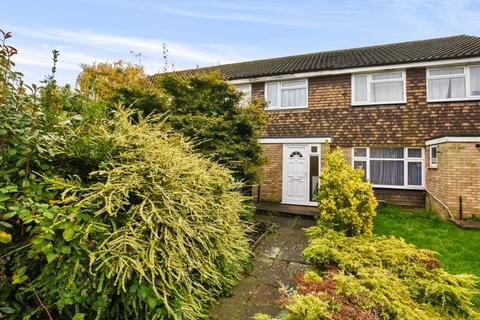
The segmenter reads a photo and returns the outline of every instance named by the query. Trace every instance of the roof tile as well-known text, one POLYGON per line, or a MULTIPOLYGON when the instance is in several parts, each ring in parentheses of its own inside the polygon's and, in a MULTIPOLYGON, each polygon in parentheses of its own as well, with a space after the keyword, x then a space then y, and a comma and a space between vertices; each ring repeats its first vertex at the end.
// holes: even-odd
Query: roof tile
POLYGON ((185 70, 174 72, 185 78, 194 74, 218 70, 228 80, 262 77, 294 73, 334 70, 359 67, 378 66, 385 65, 463 58, 480 56, 480 37, 464 35, 398 43, 350 49, 321 52, 251 61, 185 70))

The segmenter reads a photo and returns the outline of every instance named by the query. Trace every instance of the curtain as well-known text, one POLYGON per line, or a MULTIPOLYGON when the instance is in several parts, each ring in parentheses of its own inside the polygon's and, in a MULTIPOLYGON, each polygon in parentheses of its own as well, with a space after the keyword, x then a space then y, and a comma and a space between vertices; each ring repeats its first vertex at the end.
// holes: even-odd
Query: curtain
POLYGON ((354 81, 354 86, 355 90, 354 95, 354 101, 357 102, 363 102, 367 101, 367 76, 355 76, 354 81))
POLYGON ((438 79, 430 79, 428 84, 429 88, 429 97, 433 99, 440 99, 463 98, 466 96, 465 85, 465 77, 456 77, 458 78, 438 79))
POLYGON ((296 89, 282 89, 282 107, 295 107, 306 106, 307 104, 306 97, 307 93, 307 89, 305 88, 300 88, 296 89))
POLYGON ((284 88, 300 86, 306 86, 306 80, 293 80, 289 81, 283 81, 282 83, 282 87, 284 88))
POLYGON ((374 184, 381 185, 404 186, 404 160, 370 160, 370 182, 374 184))
POLYGON ((355 160, 354 163, 354 169, 361 168, 362 168, 364 172, 364 176, 362 178, 363 181, 366 181, 366 171, 367 161, 359 160, 355 160))
POLYGON ((470 70, 470 77, 471 91, 471 95, 474 96, 480 96, 480 67, 472 67, 470 70))
POLYGON ((402 77, 402 73, 400 72, 396 72, 394 73, 387 73, 373 74, 372 76, 372 80, 382 80, 397 79, 401 79, 402 77))
POLYGON ((275 83, 268 83, 267 86, 267 98, 268 106, 271 107, 278 107, 279 105, 278 97, 279 83, 277 82, 275 83))
POLYGON ((374 147, 370 148, 370 157, 373 158, 388 158, 403 159, 404 157, 404 149, 402 148, 372 148, 374 147))
POLYGON ((365 148, 354 148, 354 157, 366 157, 367 155, 367 149, 365 148))
POLYGON ((408 150, 408 158, 421 158, 422 156, 422 149, 410 148, 408 150))
POLYGON ((249 85, 236 85, 235 87, 237 91, 241 92, 242 93, 242 97, 240 101, 240 106, 246 106, 249 102, 251 99, 251 86, 249 85))
POLYGON ((422 186, 422 163, 420 162, 408 162, 408 167, 407 165, 408 171, 408 178, 407 176, 408 181, 408 185, 422 186))
POLYGON ((380 82, 371 84, 371 90, 372 102, 380 102, 399 101, 403 101, 403 81, 397 82, 380 82))

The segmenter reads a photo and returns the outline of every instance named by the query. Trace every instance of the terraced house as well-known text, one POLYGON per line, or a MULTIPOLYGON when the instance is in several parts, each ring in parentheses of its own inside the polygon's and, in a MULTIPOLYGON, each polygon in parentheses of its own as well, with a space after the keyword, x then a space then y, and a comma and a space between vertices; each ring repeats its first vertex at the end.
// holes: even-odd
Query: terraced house
POLYGON ((200 72, 217 69, 244 94, 245 99, 256 98, 265 100, 268 125, 261 140, 267 159, 262 174, 260 197, 264 201, 305 206, 316 205, 314 197, 319 179, 325 144, 341 147, 351 166, 364 168, 367 180, 373 184, 378 199, 406 206, 430 206, 439 213, 451 214, 457 218, 467 218, 480 214, 480 37, 461 35, 435 39, 315 53, 222 65, 185 71, 200 72))

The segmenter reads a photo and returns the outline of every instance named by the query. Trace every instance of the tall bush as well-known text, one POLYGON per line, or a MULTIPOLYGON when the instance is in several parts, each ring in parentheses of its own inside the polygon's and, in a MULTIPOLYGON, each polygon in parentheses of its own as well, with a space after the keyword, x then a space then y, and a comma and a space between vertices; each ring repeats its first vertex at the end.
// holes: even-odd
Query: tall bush
POLYGON ((194 319, 205 318, 205 308, 235 282, 249 253, 239 215, 243 209, 241 196, 233 191, 238 187, 228 170, 195 152, 192 144, 170 130, 160 116, 144 118, 133 110, 127 111, 114 107, 109 100, 91 100, 89 96, 78 95, 65 88, 59 88, 50 76, 42 88, 23 85, 20 74, 12 71, 11 57, 16 51, 3 43, 1 56, 0 146, 0 319, 194 319))
POLYGON ((361 169, 353 169, 346 161, 341 150, 339 149, 332 151, 326 155, 326 164, 321 174, 319 191, 317 197, 320 213, 320 220, 337 230, 344 230, 348 236, 352 236, 363 234, 371 234, 373 229, 373 219, 377 205, 371 184, 362 180, 365 172, 361 169))
POLYGON ((127 86, 133 87, 147 85, 149 81, 142 66, 130 63, 126 63, 120 60, 112 63, 107 62, 99 63, 95 63, 91 65, 86 64, 82 64, 82 70, 77 79, 77 86, 80 91, 95 100, 105 100, 112 99, 116 92, 118 90, 127 86))
POLYGON ((198 143, 195 149, 211 157, 231 170, 237 179, 252 183, 257 181, 260 167, 264 162, 261 146, 258 142, 265 124, 265 116, 263 112, 263 103, 253 100, 249 105, 242 107, 238 103, 241 97, 240 93, 222 79, 218 73, 196 75, 183 79, 173 74, 163 76, 158 79, 158 84, 170 99, 168 107, 169 117, 169 122, 175 131, 179 131, 185 136, 195 138, 198 143))
MULTIPOLYGON (((89 318, 95 316, 105 319, 116 318, 126 314, 130 318, 162 317, 169 319, 197 319, 203 317, 205 306, 230 287, 238 277, 248 254, 243 225, 238 218, 242 208, 242 197, 233 190, 237 187, 227 171, 206 159, 193 153, 191 145, 180 138, 168 136, 161 120, 156 118, 138 119, 136 124, 131 123, 132 113, 119 109, 112 119, 91 128, 93 146, 104 146, 108 141, 109 155, 102 162, 100 169, 89 174, 94 183, 88 186, 76 180, 58 180, 53 184, 64 190, 61 201, 73 203, 62 206, 49 228, 41 233, 47 238, 38 247, 54 242, 53 252, 63 257, 60 262, 52 260, 33 284, 33 289, 42 292, 46 301, 63 304, 67 311, 78 309, 89 318), (99 308, 91 310, 92 302, 71 299, 71 295, 83 292, 99 308), (74 249, 71 254, 62 255, 62 247, 55 248, 56 244, 61 244, 65 240, 74 249), (62 238, 46 236, 61 233, 62 238), (101 295, 97 293, 98 286, 102 286, 101 295), (67 271, 78 269, 77 275, 67 271), (66 282, 72 286, 62 286, 66 282)), ((69 153, 67 140, 59 152, 69 153)))
POLYGON ((122 104, 135 110, 144 115, 153 114, 167 114, 165 121, 178 133, 195 140, 195 149, 231 170, 234 177, 246 183, 254 183, 258 181, 259 170, 265 159, 258 141, 266 122, 263 110, 263 103, 254 99, 244 107, 239 106, 241 95, 216 72, 182 77, 175 73, 162 74, 152 77, 145 76, 142 66, 127 64, 119 61, 114 63, 102 63, 90 65, 82 65, 83 69, 78 78, 77 84, 82 93, 99 100, 122 104))

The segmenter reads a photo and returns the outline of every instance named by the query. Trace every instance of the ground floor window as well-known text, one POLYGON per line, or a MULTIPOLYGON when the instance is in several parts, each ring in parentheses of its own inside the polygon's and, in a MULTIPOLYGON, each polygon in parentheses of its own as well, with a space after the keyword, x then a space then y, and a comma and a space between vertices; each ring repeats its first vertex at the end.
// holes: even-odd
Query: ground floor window
POLYGON ((354 168, 362 168, 365 172, 364 180, 370 181, 376 187, 415 188, 422 188, 424 183, 423 179, 424 167, 424 153, 423 148, 373 147, 353 147, 352 164, 354 168))

